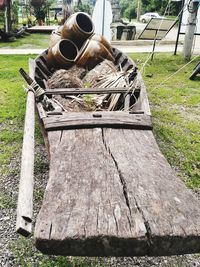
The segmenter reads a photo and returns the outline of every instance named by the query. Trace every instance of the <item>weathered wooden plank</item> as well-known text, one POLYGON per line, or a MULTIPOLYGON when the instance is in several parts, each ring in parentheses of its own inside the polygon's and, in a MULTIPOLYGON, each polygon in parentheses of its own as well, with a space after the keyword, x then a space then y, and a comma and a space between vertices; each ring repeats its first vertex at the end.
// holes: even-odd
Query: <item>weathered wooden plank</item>
POLYGON ((130 94, 128 94, 125 96, 124 107, 124 111, 129 111, 130 107, 130 94))
MULTIPOLYGON (((23 145, 22 150, 21 167, 19 189, 17 209, 16 231, 22 235, 27 236, 31 234, 32 230, 32 224, 33 202, 33 194, 34 172, 34 142, 35 120, 35 97, 33 91, 28 91, 27 96, 26 110, 24 128, 23 145)), ((32 77, 35 75, 32 67, 29 75, 32 77)), ((34 64, 34 61, 29 60, 29 65, 34 64)))
POLYGON ((130 208, 136 204, 138 209, 142 216, 146 227, 149 246, 148 255, 165 255, 191 253, 195 253, 200 251, 200 204, 194 195, 176 175, 159 149, 155 139, 151 131, 139 131, 121 130, 125 134, 119 136, 118 131, 111 129, 103 129, 104 135, 104 142, 115 162, 124 184, 127 198, 130 208), (130 149, 130 143, 126 140, 135 140, 130 149))
POLYGON ((38 114, 40 119, 42 119, 48 116, 47 115, 47 114, 43 107, 42 103, 40 102, 37 103, 37 108, 38 114))
POLYGON ((143 114, 131 114, 128 112, 84 112, 82 113, 75 112, 71 113, 65 113, 64 115, 48 117, 43 119, 45 129, 49 131, 55 130, 66 129, 90 128, 101 127, 123 128, 142 129, 151 130, 152 128, 151 120, 150 116, 143 114))
POLYGON ((151 114, 149 103, 147 95, 146 87, 143 80, 141 75, 139 71, 134 81, 135 92, 137 92, 137 88, 139 87, 140 91, 140 96, 138 100, 131 109, 131 110, 135 111, 139 110, 143 110, 145 113, 146 114, 150 116, 151 114))
MULTIPOLYGON (((55 95, 59 94, 70 95, 87 94, 110 94, 125 93, 129 92, 127 88, 121 87, 123 88, 60 88, 48 89, 45 91, 46 95, 50 95, 54 94, 55 95)), ((139 93, 140 91, 139 87, 138 89, 137 87, 136 92, 139 93)), ((131 94, 131 89, 130 92, 131 94)))
POLYGON ((167 255, 200 252, 200 205, 194 196, 176 176, 159 150, 152 132, 122 129, 98 129, 88 129, 64 131, 48 132, 51 158, 50 167, 50 176, 41 209, 37 219, 35 233, 36 245, 39 250, 47 254, 96 256, 117 255, 115 256, 167 255))
POLYGON ((141 216, 135 205, 134 222, 132 220, 129 208, 124 197, 123 186, 114 162, 109 153, 105 148, 103 141, 101 129, 82 129, 84 130, 64 131, 61 137, 57 132, 49 132, 50 150, 51 157, 49 181, 46 190, 43 202, 42 208, 37 219, 35 234, 36 240, 36 246, 45 253, 55 254, 82 255, 103 255, 116 254, 123 255, 125 251, 130 254, 133 249, 135 252, 139 249, 129 246, 139 239, 141 251, 146 244, 146 230, 141 216))

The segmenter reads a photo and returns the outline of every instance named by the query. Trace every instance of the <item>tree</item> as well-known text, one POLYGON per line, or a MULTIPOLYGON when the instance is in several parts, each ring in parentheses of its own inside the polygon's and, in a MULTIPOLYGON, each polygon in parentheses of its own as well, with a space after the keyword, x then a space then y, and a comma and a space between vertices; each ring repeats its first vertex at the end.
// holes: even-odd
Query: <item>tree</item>
POLYGON ((168 3, 169 5, 170 3, 170 13, 173 15, 177 15, 179 11, 180 5, 182 3, 178 2, 170 2, 169 4, 169 0, 141 0, 142 2, 142 8, 144 13, 147 12, 156 12, 154 11, 161 13, 159 14, 164 14, 167 6, 169 7, 168 3))
POLYGON ((153 12, 157 11, 158 12, 163 13, 168 3, 168 0, 142 0, 142 4, 144 12, 153 12))
POLYGON ((63 19, 62 23, 64 24, 64 23, 67 19, 73 12, 72 4, 72 0, 63 0, 62 8, 63 14, 63 19))
POLYGON ((120 0, 119 4, 120 4, 121 9, 121 13, 122 17, 128 18, 129 20, 129 22, 132 18, 136 18, 137 14, 137 0, 131 0, 133 1, 127 0, 120 0))
POLYGON ((32 5, 34 10, 33 13, 36 18, 37 22, 38 20, 39 25, 43 25, 43 24, 45 21, 45 19, 47 16, 48 11, 50 6, 53 2, 53 0, 44 0, 46 1, 40 0, 32 0, 31 5, 32 5))
POLYGON ((86 3, 81 3, 83 2, 79 1, 77 6, 74 7, 74 11, 77 12, 85 12, 89 14, 91 14, 90 5, 86 3))
MULTIPOLYGON (((143 13, 150 12, 157 12, 161 14, 164 14, 166 10, 167 6, 169 8, 170 6, 170 14, 173 15, 178 15, 180 8, 180 6, 181 2, 171 2, 169 6, 169 0, 141 0, 142 8, 143 13)), ((136 18, 137 14, 138 0, 120 0, 121 13, 122 17, 125 17, 129 19, 136 18)))

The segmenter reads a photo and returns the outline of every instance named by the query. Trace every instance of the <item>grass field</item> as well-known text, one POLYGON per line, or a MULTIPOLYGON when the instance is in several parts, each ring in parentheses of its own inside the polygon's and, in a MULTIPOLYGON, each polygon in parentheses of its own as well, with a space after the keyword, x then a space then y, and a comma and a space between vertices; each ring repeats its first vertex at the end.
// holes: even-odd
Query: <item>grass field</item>
POLYGON ((34 33, 21 38, 19 38, 13 41, 5 42, 1 42, 0 40, 0 48, 11 49, 17 48, 22 49, 32 49, 30 48, 37 49, 44 48, 44 49, 48 47, 49 40, 50 38, 50 34, 40 33, 34 33))
MULTIPOLYGON (((185 63, 181 56, 172 56, 168 54, 155 55, 154 61, 146 65, 143 76, 148 89, 148 94, 150 102, 153 119, 154 132, 158 143, 163 153, 170 163, 185 182, 189 186, 195 189, 200 188, 200 107, 199 78, 195 81, 190 81, 188 78, 193 68, 197 62, 197 58, 193 63, 182 70, 167 81, 164 80, 182 67, 185 63)), ((0 135, 0 174, 1 176, 0 181, 5 180, 10 170, 10 161, 18 155, 22 145, 23 131, 23 125, 25 109, 25 94, 22 88, 23 81, 18 72, 18 68, 22 67, 27 70, 27 64, 28 56, 0 56, 0 103, 1 107, 0 112, 0 126, 1 130, 0 135)), ((32 240, 20 238, 11 242, 11 246, 12 252, 18 265, 23 266, 38 266, 104 266, 103 263, 99 265, 95 259, 84 259, 78 260, 74 258, 70 259, 65 257, 54 257, 44 256, 38 252, 33 252, 33 245, 32 240)), ((0 209, 8 209, 16 205, 6 194, 0 192, 0 209)), ((131 57, 137 60, 140 68, 146 59, 147 54, 132 54, 131 57)), ((37 134, 37 142, 40 137, 37 134)))
MULTIPOLYGON (((156 56, 153 62, 147 65, 143 73, 143 77, 146 83, 153 117, 154 130, 157 140, 162 151, 169 162, 173 166, 177 169, 187 185, 193 188, 200 187, 200 108, 199 77, 194 81, 188 80, 193 67, 197 64, 198 58, 190 65, 183 69, 170 79, 166 81, 165 80, 185 64, 184 60, 179 56, 174 56, 163 54, 161 54, 156 56)), ((136 56, 140 62, 140 66, 144 60, 144 55, 138 55, 136 56)))

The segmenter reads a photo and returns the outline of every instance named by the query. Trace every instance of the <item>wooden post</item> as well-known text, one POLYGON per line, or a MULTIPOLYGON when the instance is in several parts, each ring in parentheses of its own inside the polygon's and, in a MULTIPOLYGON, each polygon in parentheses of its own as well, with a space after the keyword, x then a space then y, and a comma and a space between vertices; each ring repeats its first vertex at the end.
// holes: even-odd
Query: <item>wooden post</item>
POLYGON ((140 19, 141 11, 141 0, 138 0, 137 9, 137 21, 141 20, 140 19))
MULTIPOLYGON (((155 37, 152 50, 151 61, 153 61, 153 59, 155 51, 156 42, 156 38, 155 37)), ((157 35, 157 29, 156 31, 156 37, 157 35)))
POLYGON ((5 32, 8 33, 11 31, 11 2, 12 1, 8 0, 6 4, 5 15, 5 32))
MULTIPOLYGON (((24 130, 24 134, 22 151, 21 168, 20 179, 18 199, 17 214, 16 231, 22 235, 27 236, 31 234, 32 230, 32 224, 33 202, 33 194, 34 172, 34 141, 35 119, 35 97, 33 91, 28 91, 27 98, 26 110, 24 130)), ((33 73, 29 75, 33 77, 33 73)))
POLYGON ((105 36, 105 0, 103 0, 103 8, 102 21, 102 36, 105 36))
POLYGON ((197 15, 199 2, 195 1, 197 2, 190 1, 188 5, 189 14, 188 17, 188 22, 187 24, 185 36, 184 43, 183 53, 184 59, 189 60, 190 60, 191 56, 193 43, 194 35, 196 27, 197 15))
POLYGON ((178 54, 177 53, 177 50, 178 46, 179 38, 181 26, 183 14, 183 10, 185 2, 185 0, 181 0, 181 6, 179 16, 178 29, 176 41, 174 55, 178 54))

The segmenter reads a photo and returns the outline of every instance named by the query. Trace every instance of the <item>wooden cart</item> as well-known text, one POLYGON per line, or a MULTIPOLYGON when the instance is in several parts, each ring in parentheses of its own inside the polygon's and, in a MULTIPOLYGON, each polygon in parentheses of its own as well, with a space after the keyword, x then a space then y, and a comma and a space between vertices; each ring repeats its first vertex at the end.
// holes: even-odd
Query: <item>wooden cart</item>
MULTIPOLYGON (((120 93, 124 103, 124 111, 114 111, 71 113, 67 113, 59 109, 49 112, 45 111, 40 101, 36 105, 40 122, 50 158, 49 169, 49 178, 41 208, 37 218, 34 233, 36 246, 42 253, 59 255, 100 256, 131 256, 154 255, 168 255, 200 252, 200 207, 199 202, 192 193, 176 175, 160 151, 152 131, 151 117, 145 85, 139 72, 135 69, 138 73, 135 79, 137 87, 129 94, 125 88, 115 89, 111 88, 102 90, 107 93, 120 93), (136 101, 131 109, 131 101, 136 101)), ((27 192, 28 180, 31 188, 33 180, 33 167, 24 166, 27 156, 27 149, 25 144, 24 158, 22 155, 22 178, 19 195, 17 231, 25 235, 30 234, 32 219, 32 202, 31 191, 27 192), (23 207, 26 201, 27 207, 23 207)), ((46 53, 42 53, 35 61, 30 64, 30 75, 44 88, 44 82, 51 74, 46 65, 46 53)), ((98 93, 98 89, 62 89, 46 90, 46 95, 50 97, 54 94, 77 94, 98 93)), ((134 68, 136 64, 118 50, 113 48, 115 64, 125 69, 134 68)), ((29 90, 28 95, 27 111, 32 108, 30 112, 34 116, 34 93, 29 90)), ((29 137, 29 147, 32 141, 32 148, 28 149, 33 151, 33 137, 30 133, 29 126, 25 130, 25 143, 27 132, 29 137)), ((26 123, 31 122, 28 114, 26 123)))

